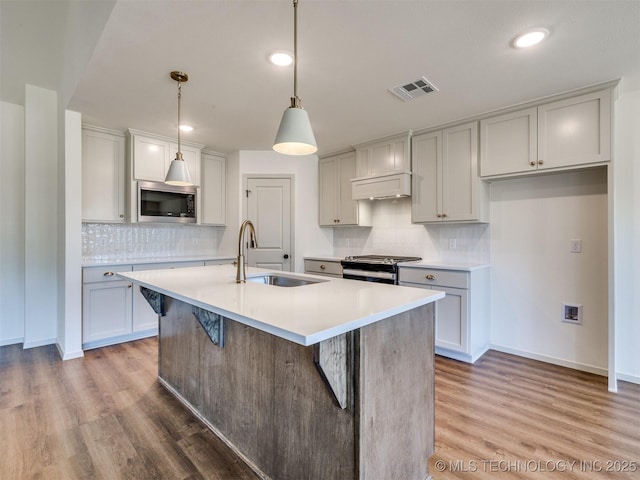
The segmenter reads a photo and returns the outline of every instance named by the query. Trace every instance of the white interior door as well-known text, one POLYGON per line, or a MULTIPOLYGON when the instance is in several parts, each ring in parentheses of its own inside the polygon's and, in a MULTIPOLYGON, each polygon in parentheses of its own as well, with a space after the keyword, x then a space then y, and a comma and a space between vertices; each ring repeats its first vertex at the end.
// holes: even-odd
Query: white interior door
POLYGON ((292 271, 293 267, 292 236, 292 225, 291 178, 277 178, 247 177, 245 196, 246 206, 246 218, 252 221, 255 227, 258 247, 254 249, 247 249, 247 265, 274 270, 292 271))

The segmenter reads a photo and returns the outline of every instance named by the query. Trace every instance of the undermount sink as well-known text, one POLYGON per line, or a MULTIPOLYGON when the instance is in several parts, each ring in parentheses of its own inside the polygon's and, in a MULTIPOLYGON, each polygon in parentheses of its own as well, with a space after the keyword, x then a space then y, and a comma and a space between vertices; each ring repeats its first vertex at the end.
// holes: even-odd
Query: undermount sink
POLYGON ((251 282, 282 287, 294 287, 308 285, 322 282, 326 280, 319 280, 286 276, 274 274, 266 274, 264 275, 250 276, 246 278, 247 282, 251 282))

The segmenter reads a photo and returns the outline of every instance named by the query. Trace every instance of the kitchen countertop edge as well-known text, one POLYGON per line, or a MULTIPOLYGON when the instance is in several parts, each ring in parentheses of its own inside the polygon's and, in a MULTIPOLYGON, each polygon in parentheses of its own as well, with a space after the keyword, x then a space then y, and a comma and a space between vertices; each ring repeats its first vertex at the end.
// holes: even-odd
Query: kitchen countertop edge
POLYGON ((206 255, 204 256, 187 256, 165 257, 160 257, 142 258, 138 257, 134 258, 125 258, 116 260, 112 259, 106 260, 90 260, 82 263, 82 267, 87 267, 127 265, 155 264, 164 263, 176 263, 198 261, 233 260, 237 257, 231 255, 211 256, 206 255))
MULTIPOLYGON (((173 298, 218 314, 233 320, 299 344, 305 346, 309 346, 382 320, 444 298, 445 293, 437 290, 427 290, 385 285, 384 287, 399 288, 408 288, 421 291, 420 295, 402 303, 391 301, 378 311, 364 310, 353 312, 348 319, 337 324, 328 323, 315 327, 313 331, 305 333, 296 330, 294 321, 280 318, 276 321, 270 321, 267 316, 255 313, 250 316, 241 312, 246 309, 246 304, 234 305, 216 305, 195 293, 182 291, 169 281, 173 288, 162 286, 163 281, 158 281, 158 275, 169 276, 180 275, 180 270, 155 270, 157 271, 118 272, 118 276, 173 298)), ((340 279, 328 280, 324 277, 322 282, 348 282, 335 287, 339 290, 344 290, 345 285, 351 285, 355 290, 368 288, 367 283, 340 279)), ((298 277, 321 278, 317 276, 286 272, 285 275, 298 277)), ((248 273, 253 275, 268 272, 268 270, 248 268, 248 273)), ((274 295, 277 290, 272 290, 269 296, 269 302, 279 302, 278 298, 274 295)), ((231 295, 237 284, 231 283, 226 287, 231 295)), ((323 288, 319 294, 331 293, 323 288)), ((283 295, 282 301, 286 300, 286 288, 283 295)), ((200 268, 216 268, 214 267, 195 267, 200 268)), ((331 318, 330 311, 326 317, 331 318)), ((197 276, 197 272, 192 273, 197 276)))

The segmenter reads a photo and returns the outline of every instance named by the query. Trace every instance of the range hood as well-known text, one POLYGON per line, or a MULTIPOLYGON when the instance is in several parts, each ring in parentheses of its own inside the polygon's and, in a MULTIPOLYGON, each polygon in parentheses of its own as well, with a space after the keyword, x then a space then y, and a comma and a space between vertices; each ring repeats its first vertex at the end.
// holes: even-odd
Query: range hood
POLYGON ((352 179, 352 199, 356 200, 381 199, 411 196, 411 172, 395 172, 397 173, 381 174, 371 176, 352 179))

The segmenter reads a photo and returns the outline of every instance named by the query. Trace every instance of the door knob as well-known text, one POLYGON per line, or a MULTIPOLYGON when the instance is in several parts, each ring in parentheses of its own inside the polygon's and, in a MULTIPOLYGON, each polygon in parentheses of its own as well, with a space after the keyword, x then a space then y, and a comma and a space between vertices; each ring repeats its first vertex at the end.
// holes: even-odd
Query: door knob
POLYGON ((288 254, 284 254, 283 257, 284 259, 288 259, 289 257, 289 255, 288 254))

